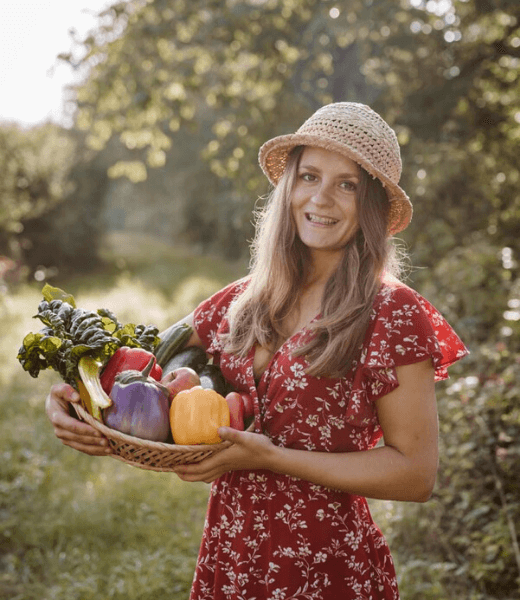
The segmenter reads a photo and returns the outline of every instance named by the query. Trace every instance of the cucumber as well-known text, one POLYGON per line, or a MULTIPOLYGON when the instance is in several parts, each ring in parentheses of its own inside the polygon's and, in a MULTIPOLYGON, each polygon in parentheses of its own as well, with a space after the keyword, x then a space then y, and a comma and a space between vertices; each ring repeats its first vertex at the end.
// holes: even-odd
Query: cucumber
POLYGON ((218 365, 208 364, 198 372, 201 382, 200 384, 203 388, 212 389, 224 397, 231 391, 231 387, 225 379, 218 365))
POLYGON ((189 367, 198 373, 208 362, 208 357, 203 349, 197 346, 189 346, 174 355, 163 367, 163 377, 168 373, 173 371, 181 367, 189 367))
POLYGON ((155 351, 156 360, 159 365, 164 368, 170 359, 177 353, 182 350, 190 338, 193 332, 191 326, 186 323, 180 323, 180 324, 173 326, 167 330, 162 335, 161 341, 155 351))

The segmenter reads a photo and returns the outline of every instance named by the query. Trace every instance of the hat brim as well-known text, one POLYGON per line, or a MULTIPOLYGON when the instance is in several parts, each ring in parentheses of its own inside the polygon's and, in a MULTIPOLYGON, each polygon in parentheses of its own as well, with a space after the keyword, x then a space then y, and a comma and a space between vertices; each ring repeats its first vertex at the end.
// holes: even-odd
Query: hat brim
POLYGON ((263 144, 259 151, 259 163, 264 173, 272 184, 276 186, 286 167, 289 154, 293 148, 300 145, 305 146, 317 147, 336 152, 353 160, 374 177, 380 180, 387 193, 390 203, 390 211, 387 231, 390 236, 396 234, 405 229, 411 220, 413 209, 408 196, 400 186, 389 179, 365 160, 361 155, 347 145, 330 139, 312 135, 295 133, 276 137, 263 144))

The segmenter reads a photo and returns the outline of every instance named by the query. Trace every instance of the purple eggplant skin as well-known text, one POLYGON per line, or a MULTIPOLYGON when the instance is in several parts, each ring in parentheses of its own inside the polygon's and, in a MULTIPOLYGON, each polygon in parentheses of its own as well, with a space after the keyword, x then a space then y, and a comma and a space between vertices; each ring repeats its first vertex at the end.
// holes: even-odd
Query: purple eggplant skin
POLYGON ((149 385, 138 382, 122 386, 115 383, 110 394, 113 404, 104 410, 103 418, 106 425, 121 432, 143 439, 162 442, 167 440, 170 432, 169 417, 169 400, 159 388, 154 389, 149 385))
POLYGON ((159 383, 147 376, 146 367, 143 372, 135 371, 126 371, 118 374, 110 394, 113 404, 103 411, 103 420, 106 425, 118 431, 143 439, 154 441, 163 442, 167 440, 170 432, 169 413, 169 391, 159 383))

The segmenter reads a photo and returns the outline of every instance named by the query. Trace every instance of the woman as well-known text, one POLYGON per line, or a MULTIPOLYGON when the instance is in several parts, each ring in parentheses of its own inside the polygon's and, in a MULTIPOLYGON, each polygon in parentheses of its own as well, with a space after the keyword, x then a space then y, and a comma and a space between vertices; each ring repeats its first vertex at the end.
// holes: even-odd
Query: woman
MULTIPOLYGON (((261 217, 253 249, 253 263, 250 276, 231 284, 200 305, 186 320, 195 328, 189 344, 203 346, 236 389, 251 394, 255 404, 255 432, 241 432, 222 427, 220 436, 235 443, 228 449, 195 465, 179 467, 177 473, 183 480, 214 482, 190 600, 395 599, 399 597, 394 568, 387 544, 371 518, 365 497, 423 502, 429 498, 435 482, 438 461, 435 380, 446 378, 448 366, 467 353, 460 339, 432 305, 397 279, 390 237, 407 227, 412 213, 410 201, 398 184, 401 168, 399 146, 393 130, 369 107, 355 103, 337 103, 320 108, 296 133, 272 139, 260 148, 260 165, 275 188, 261 217), (374 447, 382 436, 385 444, 374 447)), ((106 442, 90 428, 68 416, 67 403, 78 399, 70 387, 63 385, 52 388, 46 407, 57 434, 64 443, 89 454, 107 453, 106 442)))

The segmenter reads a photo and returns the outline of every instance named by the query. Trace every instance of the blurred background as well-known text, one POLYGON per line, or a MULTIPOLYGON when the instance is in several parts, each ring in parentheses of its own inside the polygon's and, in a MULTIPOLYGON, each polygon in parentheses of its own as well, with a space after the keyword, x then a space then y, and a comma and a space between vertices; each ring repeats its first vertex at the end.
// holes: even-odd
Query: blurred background
POLYGON ((403 154, 403 184, 416 208, 411 225, 398 239, 412 257, 407 282, 429 299, 447 318, 471 350, 471 355, 451 369, 451 378, 438 386, 441 438, 440 472, 433 498, 424 505, 371 501, 375 518, 387 537, 396 561, 403 600, 520 599, 520 272, 518 263, 520 230, 520 5, 517 0, 188 0, 71 1, 3 0, 0 12, 0 331, 1 434, 0 439, 0 597, 12 599, 187 599, 203 523, 208 487, 184 484, 167 475, 140 471, 109 458, 95 460, 60 446, 43 414, 43 403, 54 374, 31 380, 15 359, 24 334, 40 329, 33 319, 45 282, 67 289, 84 308, 108 307, 123 319, 168 326, 221 286, 247 272, 253 212, 269 189, 256 160, 259 145, 272 136, 291 132, 323 103, 347 100, 371 104, 397 131, 403 154))

